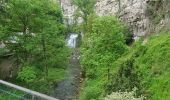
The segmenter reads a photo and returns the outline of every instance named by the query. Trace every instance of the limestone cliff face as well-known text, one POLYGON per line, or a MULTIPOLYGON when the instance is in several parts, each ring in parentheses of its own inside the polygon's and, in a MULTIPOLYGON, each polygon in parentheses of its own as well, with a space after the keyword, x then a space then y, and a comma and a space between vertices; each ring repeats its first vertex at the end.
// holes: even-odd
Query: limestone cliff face
POLYGON ((126 22, 131 29, 134 35, 135 34, 137 36, 142 36, 146 34, 147 32, 148 23, 149 23, 148 19, 145 13, 146 5, 147 5, 146 0, 101 0, 97 2, 95 6, 96 13, 101 16, 106 15, 116 15, 124 22, 126 22))
MULTIPOLYGON (((166 10, 166 9, 170 8, 170 1, 168 0, 146 0, 98 0, 95 6, 95 10, 96 14, 100 16, 111 15, 117 16, 130 27, 131 30, 136 37, 145 36, 153 32, 159 32, 163 27, 168 25, 169 21, 169 17, 163 17, 155 24, 151 19, 154 19, 150 16, 154 15, 151 13, 149 16, 147 9, 148 11, 148 6, 153 5, 154 3, 153 10, 153 11, 158 13, 154 16, 160 16, 161 10, 162 10, 161 7, 166 6, 165 12, 164 10, 165 15, 168 16, 168 10, 166 10), (161 1, 162 3, 162 5, 158 5, 160 4, 161 1), (160 10, 159 12, 156 10, 160 10), (164 2, 165 1, 167 2, 164 2)), ((76 9, 70 2, 71 0, 61 0, 62 2, 63 11, 65 16, 73 16, 74 12, 76 9), (68 2, 70 3, 63 3, 67 1, 70 1, 68 2)))
POLYGON ((148 7, 146 11, 150 23, 149 24, 150 28, 149 26, 150 33, 159 33, 160 31, 163 32, 170 31, 170 26, 169 28, 170 24, 170 0, 158 0, 152 1, 154 0, 148 0, 147 5, 148 7))
POLYGON ((73 23, 73 17, 74 13, 77 8, 73 5, 72 6, 71 0, 60 0, 61 6, 63 12, 63 16, 64 16, 66 22, 64 22, 70 24, 73 23))

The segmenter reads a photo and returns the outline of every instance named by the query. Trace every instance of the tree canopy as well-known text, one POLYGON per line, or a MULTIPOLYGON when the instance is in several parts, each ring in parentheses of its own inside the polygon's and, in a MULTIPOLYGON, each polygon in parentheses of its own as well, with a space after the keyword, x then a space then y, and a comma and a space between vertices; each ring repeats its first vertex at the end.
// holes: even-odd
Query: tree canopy
MULTIPOLYGON (((39 82, 42 84, 52 84, 50 83, 44 81, 46 81, 50 78, 51 80, 51 77, 47 75, 49 74, 49 69, 51 70, 52 69, 56 70, 57 67, 59 70, 64 68, 67 62, 68 50, 66 46, 65 45, 65 25, 63 24, 62 17, 62 13, 60 7, 60 6, 57 1, 51 0, 9 0, 9 1, 4 7, 4 12, 0 16, 2 19, 0 25, 0 41, 4 43, 5 44, 5 48, 11 53, 15 61, 15 65, 17 66, 18 72, 17 79, 24 82, 28 83, 38 84, 39 82), (43 82, 41 81, 44 80, 43 82)), ((38 87, 39 90, 41 90, 42 87, 38 87)), ((36 85, 35 84, 32 88, 36 87, 36 85)), ((52 82, 55 80, 57 79, 53 79, 52 82)))

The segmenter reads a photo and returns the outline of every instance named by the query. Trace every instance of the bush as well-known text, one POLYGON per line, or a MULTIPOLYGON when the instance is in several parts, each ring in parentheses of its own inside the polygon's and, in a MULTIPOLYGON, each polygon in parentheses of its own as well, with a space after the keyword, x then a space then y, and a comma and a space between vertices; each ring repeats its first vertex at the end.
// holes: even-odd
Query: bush
POLYGON ((113 83, 112 87, 114 91, 121 90, 125 91, 127 90, 125 89, 130 90, 134 87, 136 87, 140 90, 137 91, 137 95, 143 94, 143 95, 151 100, 160 100, 158 99, 165 100, 170 100, 170 95, 169 97, 170 92, 168 88, 170 87, 169 83, 170 79, 168 76, 170 75, 169 70, 170 70, 169 65, 170 67, 170 47, 169 49, 170 43, 170 35, 168 34, 164 34, 157 36, 153 36, 149 38, 147 43, 143 44, 141 41, 137 42, 131 47, 129 52, 125 55, 120 58, 115 62, 115 66, 117 66, 119 70, 115 73, 116 77, 113 77, 113 83), (127 72, 128 76, 126 77, 125 78, 127 72))
POLYGON ((142 76, 142 86, 143 86, 145 90, 144 93, 153 100, 160 99, 165 100, 169 100, 170 98, 169 94, 170 94, 169 88, 170 86, 168 83, 170 80, 170 78, 167 76, 170 75, 169 70, 170 70, 169 66, 170 66, 170 45, 170 35, 168 34, 163 34, 163 35, 151 37, 147 44, 145 45, 147 49, 144 51, 146 52, 139 56, 136 62, 136 65, 139 65, 138 71, 139 70, 142 76))
POLYGON ((37 78, 37 74, 38 76, 36 69, 34 67, 26 66, 22 68, 18 73, 18 79, 19 79, 24 82, 29 83, 27 84, 34 82, 37 78))
POLYGON ((89 100, 96 99, 96 97, 100 97, 102 90, 98 88, 100 87, 93 86, 86 88, 84 91, 85 94, 81 97, 81 100, 89 100))
POLYGON ((98 99, 104 95, 106 91, 104 90, 106 89, 105 86, 109 80, 108 81, 108 77, 109 75, 108 70, 114 69, 112 66, 113 62, 117 59, 123 54, 127 51, 127 47, 125 43, 125 39, 124 35, 126 31, 126 29, 123 24, 121 24, 117 18, 109 16, 105 16, 103 17, 99 17, 93 18, 92 22, 91 20, 92 26, 91 24, 92 28, 89 31, 89 33, 86 33, 83 39, 84 39, 83 42, 81 49, 82 55, 81 64, 85 67, 83 67, 86 72, 86 76, 87 80, 85 84, 84 90, 82 94, 83 100, 98 99))
POLYGON ((112 87, 113 85, 112 89, 113 87, 112 92, 113 90, 116 91, 124 91, 129 90, 127 91, 132 91, 133 88, 136 87, 140 89, 141 86, 140 81, 139 72, 136 70, 137 68, 134 64, 135 61, 133 57, 129 57, 131 58, 128 58, 123 62, 119 65, 117 67, 119 68, 117 72, 116 74, 115 72, 115 74, 112 80, 113 80, 112 85, 113 83, 112 87))
POLYGON ((49 73, 47 77, 48 83, 54 84, 64 79, 65 77, 65 70, 61 68, 49 68, 48 73, 49 73))
POLYGON ((104 92, 103 88, 103 84, 106 84, 104 83, 105 81, 100 80, 102 79, 93 79, 91 80, 87 80, 84 86, 85 87, 81 93, 80 98, 78 99, 83 100, 94 100, 102 98, 104 92))

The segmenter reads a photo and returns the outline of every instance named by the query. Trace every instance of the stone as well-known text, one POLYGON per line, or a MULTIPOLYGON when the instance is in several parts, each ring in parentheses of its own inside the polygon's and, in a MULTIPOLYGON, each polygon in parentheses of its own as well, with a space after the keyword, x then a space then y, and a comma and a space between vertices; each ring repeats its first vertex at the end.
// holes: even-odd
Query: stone
MULTIPOLYGON (((94 9, 97 15, 101 16, 110 15, 117 16, 130 27, 134 35, 137 36, 141 37, 142 36, 146 36, 152 32, 151 30, 154 29, 155 32, 157 32, 161 30, 164 26, 168 26, 170 23, 169 18, 165 19, 162 20, 159 25, 152 25, 147 14, 146 10, 149 2, 152 2, 152 0, 97 0, 96 4, 95 5, 95 9, 94 9), (168 20, 168 22, 166 21, 164 20, 168 20), (152 27, 154 26, 155 28, 152 27)), ((68 16, 69 20, 73 20, 73 16, 75 11, 76 11, 77 7, 76 7, 72 5, 71 4, 70 0, 61 0, 62 8, 63 8, 63 12, 64 16, 68 16)), ((170 7, 170 3, 168 3, 167 6, 167 14, 166 14, 168 17, 168 12, 169 12, 168 8, 170 7)), ((78 22, 82 22, 83 21, 80 19, 77 20, 81 20, 81 21, 78 22)))

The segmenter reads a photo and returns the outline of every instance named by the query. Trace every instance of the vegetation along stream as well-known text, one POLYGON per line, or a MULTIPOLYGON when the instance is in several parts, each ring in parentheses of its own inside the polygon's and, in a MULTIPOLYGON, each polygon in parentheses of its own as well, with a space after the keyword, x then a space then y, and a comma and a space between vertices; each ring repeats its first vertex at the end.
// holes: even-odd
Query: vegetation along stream
POLYGON ((72 33, 70 33, 70 35, 68 39, 67 40, 67 46, 71 48, 72 50, 72 54, 70 58, 70 60, 68 66, 66 70, 66 79, 58 83, 55 90, 54 95, 57 98, 63 100, 70 100, 77 99, 78 94, 80 89, 80 84, 82 81, 81 75, 82 77, 81 68, 79 62, 80 55, 79 52, 78 48, 76 46, 77 42, 78 34, 72 33))
MULTIPOLYGON (((43 94, 50 95, 60 100, 170 100, 170 26, 170 0, 0 0, 0 80, 6 81, 14 84, 43 94), (81 38, 78 33, 83 33, 81 38)), ((20 98, 31 100, 34 96, 21 91, 9 88, 0 84, 0 100, 22 100, 20 98)))

